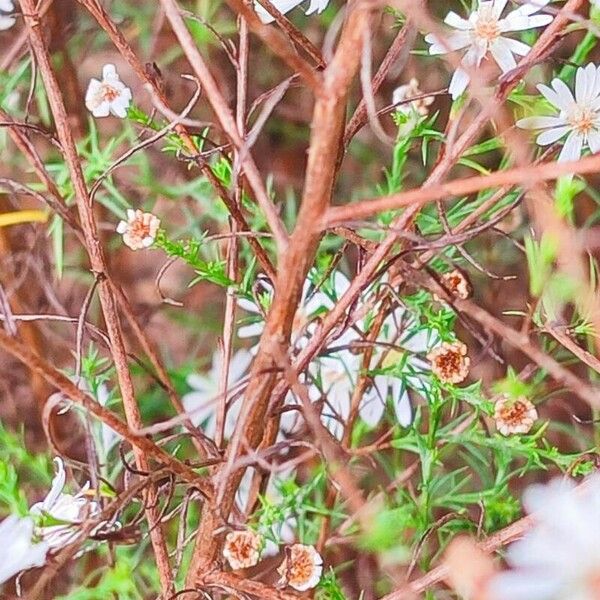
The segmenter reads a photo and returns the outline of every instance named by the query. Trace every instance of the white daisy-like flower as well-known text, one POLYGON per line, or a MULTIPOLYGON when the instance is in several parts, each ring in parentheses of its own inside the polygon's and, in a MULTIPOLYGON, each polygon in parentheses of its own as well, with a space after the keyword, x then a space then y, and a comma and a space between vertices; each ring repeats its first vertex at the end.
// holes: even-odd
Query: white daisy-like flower
POLYGON ((116 232, 122 234, 124 243, 133 250, 147 248, 153 244, 160 226, 160 221, 156 216, 151 213, 145 213, 138 209, 134 210, 128 208, 127 213, 127 221, 122 220, 117 224, 116 232))
POLYGON ((127 114, 127 110, 132 100, 132 95, 131 91, 120 79, 114 64, 107 64, 103 66, 102 76, 102 80, 92 78, 89 83, 85 98, 85 104, 87 109, 92 113, 94 117, 106 117, 110 114, 120 118, 125 118, 127 114))
POLYGON ((301 544, 294 544, 286 549, 286 557, 284 561, 277 570, 281 576, 281 583, 302 592, 313 588, 317 586, 321 578, 323 567, 323 559, 313 546, 301 544))
POLYGON ((16 20, 12 15, 15 11, 15 6, 13 0, 0 0, 0 31, 9 29, 15 24, 16 20))
MULTIPOLYGON (((213 355, 212 367, 207 374, 190 374, 187 378, 187 383, 194 390, 182 396, 182 402, 186 412, 190 412, 191 421, 197 426, 203 425, 203 429, 207 436, 212 438, 215 434, 218 402, 214 401, 219 395, 219 382, 223 365, 223 353, 217 350, 213 355)), ((233 354, 229 363, 228 385, 231 389, 244 378, 252 361, 253 355, 249 351, 242 349, 233 354)), ((229 405, 226 415, 224 433, 226 440, 231 437, 239 414, 242 401, 240 397, 229 405)))
POLYGON ((527 489, 524 495, 524 507, 535 519, 534 525, 521 539, 510 546, 507 553, 506 560, 511 569, 495 576, 490 582, 486 596, 489 600, 598 600, 600 591, 600 475, 594 474, 576 490, 574 484, 570 480, 556 479, 545 485, 535 485, 527 489))
POLYGON ((371 427, 375 427, 380 421, 383 415, 387 398, 391 396, 396 419, 401 426, 408 427, 412 422, 412 409, 409 394, 409 388, 425 397, 431 386, 425 375, 430 371, 429 363, 417 355, 427 353, 441 343, 436 331, 423 328, 417 320, 409 314, 403 307, 399 307, 385 319, 377 339, 380 344, 376 348, 371 363, 371 369, 385 369, 389 367, 395 367, 394 373, 381 373, 374 376, 372 389, 364 395, 359 410, 361 418, 371 427))
POLYGON ((408 84, 401 85, 393 91, 392 102, 395 106, 395 110, 409 116, 426 117, 429 112, 429 107, 434 101, 434 97, 430 96, 417 99, 410 102, 405 101, 418 96, 422 96, 423 94, 419 87, 419 83, 416 78, 412 78, 408 84))
POLYGON ((562 80, 555 78, 551 83, 551 87, 541 84, 537 86, 539 90, 548 101, 560 111, 555 116, 535 116, 517 120, 517 127, 529 129, 542 129, 536 140, 538 145, 544 146, 557 142, 566 135, 565 142, 557 161, 571 161, 579 159, 585 147, 589 147, 592 153, 600 152, 600 67, 590 63, 584 67, 579 67, 576 72, 575 87, 575 96, 562 80))
MULTIPOLYGON (((323 287, 313 291, 313 283, 309 277, 304 283, 301 301, 294 317, 292 328, 291 341, 296 348, 302 348, 306 345, 308 338, 314 331, 316 327, 314 320, 319 313, 330 309, 334 306, 335 302, 323 291, 323 287)), ((261 337, 265 325, 263 311, 255 302, 240 297, 237 304, 240 308, 259 317, 256 322, 239 328, 238 333, 239 338, 261 337)), ((350 285, 348 279, 340 271, 335 271, 330 279, 334 299, 338 299, 346 292, 350 285)), ((251 351, 256 352, 257 345, 251 351)), ((272 295, 272 288, 267 291, 272 295)))
POLYGON ((233 570, 249 568, 256 565, 259 561, 264 543, 262 536, 249 529, 229 532, 226 537, 223 550, 223 555, 233 570))
POLYGON ((554 19, 552 15, 536 14, 548 4, 551 0, 530 0, 523 3, 504 17, 501 16, 509 0, 480 0, 477 8, 466 20, 451 10, 447 15, 444 22, 456 30, 442 39, 431 33, 426 36, 426 41, 430 44, 429 53, 433 55, 445 54, 450 51, 466 50, 461 63, 466 69, 458 68, 453 76, 448 90, 454 100, 466 90, 470 79, 467 70, 478 67, 485 58, 492 57, 504 74, 517 66, 515 56, 525 56, 531 47, 520 41, 505 36, 506 33, 522 31, 547 25, 554 19))
POLYGON ((99 505, 88 497, 89 482, 75 495, 62 492, 66 482, 66 475, 63 461, 56 457, 54 461, 57 467, 57 471, 48 494, 44 500, 33 505, 30 510, 31 515, 38 518, 43 522, 44 518, 49 518, 60 523, 51 525, 41 525, 36 528, 36 535, 46 542, 50 550, 60 549, 74 540, 78 533, 72 526, 80 524, 87 519, 100 513, 99 505))
MULTIPOLYGON (((308 370, 310 375, 309 394, 310 399, 315 402, 322 398, 324 399, 324 404, 321 414, 321 420, 324 425, 336 439, 341 440, 343 436, 347 420, 350 414, 352 396, 360 372, 362 359, 360 355, 352 353, 349 349, 344 349, 318 357, 309 364, 308 370)), ((335 346, 345 347, 360 338, 353 331, 349 330, 335 341, 335 346)))
MULTIPOLYGON (((272 4, 283 14, 285 14, 303 3, 306 0, 272 0, 272 4)), ((330 0, 310 0, 310 4, 305 12, 306 16, 315 13, 319 14, 324 11, 330 0)), ((257 2, 254 2, 254 7, 257 14, 263 23, 266 24, 273 22, 275 20, 268 11, 261 5, 257 2)))
POLYGON ((28 569, 44 565, 49 546, 45 540, 39 543, 33 543, 34 523, 30 517, 21 518, 12 514, 0 523, 0 584, 4 583, 17 574, 28 569))

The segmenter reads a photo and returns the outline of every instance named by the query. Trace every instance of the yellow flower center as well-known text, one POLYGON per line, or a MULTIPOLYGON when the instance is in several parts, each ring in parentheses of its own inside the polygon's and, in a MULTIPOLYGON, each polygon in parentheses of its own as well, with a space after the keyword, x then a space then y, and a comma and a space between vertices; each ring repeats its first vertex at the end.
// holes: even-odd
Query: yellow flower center
POLYGON ((575 107, 567 119, 571 127, 578 133, 586 135, 595 128, 596 112, 589 108, 585 107, 575 107))
POLYGON ((480 12, 474 26, 474 33, 475 37, 489 44, 497 39, 501 35, 501 30, 497 19, 489 9, 480 11, 480 12))
POLYGON ((103 100, 111 102, 117 98, 120 94, 118 90, 108 84, 104 83, 101 89, 101 96, 103 100))

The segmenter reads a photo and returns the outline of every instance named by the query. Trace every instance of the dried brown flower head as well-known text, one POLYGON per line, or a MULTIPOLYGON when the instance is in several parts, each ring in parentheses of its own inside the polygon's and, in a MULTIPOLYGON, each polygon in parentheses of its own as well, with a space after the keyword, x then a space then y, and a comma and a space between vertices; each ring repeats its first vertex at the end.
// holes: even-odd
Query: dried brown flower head
POLYGON ((513 434, 524 434, 530 431, 538 417, 537 411, 534 405, 526 398, 522 396, 515 398, 510 398, 506 396, 502 396, 496 400, 494 415, 496 426, 499 432, 506 436, 513 434))
MULTIPOLYGON (((441 280, 442 285, 454 298, 466 299, 470 297, 472 293, 472 287, 466 275, 460 269, 455 269, 442 275, 441 280)), ((436 300, 440 300, 440 297, 434 296, 436 300)))
POLYGON ((261 535, 251 530, 244 530, 242 531, 233 531, 227 534, 223 550, 223 554, 231 567, 234 570, 252 567, 258 563, 263 545, 263 539, 261 535))
POLYGON ((465 344, 459 341, 451 343, 445 341, 438 347, 432 350, 427 356, 431 363, 431 368, 433 372, 443 382, 456 384, 462 382, 467 376, 469 371, 470 359, 467 355, 467 348, 465 344))
POLYGON ((318 584, 321 577, 323 560, 320 555, 313 546, 300 544, 294 544, 286 549, 286 558, 278 569, 283 584, 288 585, 299 591, 303 591, 314 588, 318 584))
POLYGON ((422 91, 419 87, 418 79, 412 78, 408 84, 401 85, 394 90, 392 101, 394 105, 398 105, 395 109, 403 113, 409 114, 413 111, 421 116, 427 116, 429 112, 429 107, 434 101, 434 96, 418 97, 423 95, 422 91), (412 98, 419 98, 409 102, 404 102, 412 98))

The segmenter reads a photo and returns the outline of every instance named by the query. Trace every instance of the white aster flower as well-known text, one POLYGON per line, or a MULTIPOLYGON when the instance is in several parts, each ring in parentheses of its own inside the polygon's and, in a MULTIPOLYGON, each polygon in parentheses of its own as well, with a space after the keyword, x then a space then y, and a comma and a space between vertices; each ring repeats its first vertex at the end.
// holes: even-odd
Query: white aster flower
POLYGON ((51 489, 44 500, 33 505, 30 510, 30 515, 40 518, 42 524, 45 518, 60 522, 59 524, 43 525, 36 527, 36 534, 46 542, 50 550, 60 549, 73 541, 78 534, 72 525, 79 525, 88 518, 98 515, 100 511, 99 505, 88 497, 89 482, 75 495, 62 492, 66 482, 66 475, 63 461, 59 458, 55 458, 55 463, 57 467, 57 472, 52 482, 51 489))
POLYGON ((286 549, 286 557, 284 561, 277 570, 281 576, 281 583, 302 592, 313 588, 317 586, 321 578, 323 567, 323 559, 313 546, 298 544, 294 544, 286 549))
POLYGON ((256 565, 259 561, 264 543, 262 536, 249 529, 229 532, 226 537, 223 550, 223 555, 227 560, 232 569, 236 570, 249 568, 256 565))
MULTIPOLYGON (((324 425, 336 439, 341 440, 343 436, 346 423, 350 413, 352 396, 361 368, 362 357, 345 348, 338 351, 318 357, 309 364, 308 370, 310 375, 309 396, 313 402, 323 398, 324 404, 321 414, 321 420, 324 425)), ((352 330, 348 330, 334 342, 336 346, 347 346, 360 337, 352 330)))
POLYGON ((122 234, 124 243, 133 250, 136 250, 149 247, 153 244, 160 226, 160 221, 156 216, 151 213, 145 213, 138 209, 134 210, 128 208, 127 213, 127 221, 121 220, 116 229, 117 233, 122 234))
POLYGON ((556 479, 546 485, 535 485, 527 489, 524 496, 525 510, 535 518, 534 525, 523 538, 510 546, 506 559, 511 569, 495 576, 490 583, 487 597, 491 600, 597 600, 600 592, 600 476, 596 474, 588 478, 577 491, 571 481, 556 479))
POLYGON ((20 572, 31 568, 41 566, 45 563, 48 546, 48 542, 33 543, 34 521, 29 517, 21 518, 12 514, 0 523, 0 584, 4 583, 20 572))
MULTIPOLYGON (((190 417, 193 423, 197 426, 203 425, 203 429, 207 436, 212 438, 215 434, 218 402, 214 400, 219 395, 219 384, 223 363, 223 353, 217 350, 213 355, 211 370, 206 374, 190 374, 187 378, 187 383, 194 390, 182 396, 182 402, 186 412, 190 412, 190 417)), ((229 363, 228 386, 232 388, 243 379, 252 361, 253 356, 249 351, 242 349, 233 354, 229 363)), ((239 414, 242 402, 242 398, 238 398, 229 405, 226 415, 224 433, 226 440, 231 437, 239 414)))
MULTIPOLYGON (((295 315, 292 327, 291 342, 295 347, 300 348, 305 347, 309 337, 314 331, 316 327, 314 320, 319 313, 331 309, 335 303, 330 296, 326 294, 322 285, 318 290, 313 290, 313 283, 309 277, 304 283, 302 297, 295 315)), ((254 323, 240 327, 238 331, 238 337, 245 338, 260 337, 264 329, 264 321, 263 312, 255 302, 240 298, 237 303, 240 308, 259 317, 259 319, 254 323)), ((350 285, 348 279, 340 271, 336 271, 330 276, 330 282, 334 299, 338 299, 346 292, 350 285)), ((256 352, 257 345, 251 351, 256 352)), ((272 289, 268 293, 272 296, 272 289)))
POLYGON ((562 80, 555 78, 551 83, 551 87, 541 84, 537 86, 539 90, 548 101, 559 110, 559 114, 552 116, 535 116, 522 119, 517 122, 517 126, 528 129, 542 129, 536 140, 537 144, 544 146, 557 142, 566 135, 566 139, 557 161, 571 161, 579 159, 583 150, 586 146, 594 153, 600 152, 600 67, 596 67, 592 62, 586 66, 578 68, 576 73, 575 88, 575 98, 569 88, 562 80))
POLYGON ((371 369, 384 369, 395 366, 394 373, 381 373, 374 376, 372 389, 364 395, 359 410, 361 418, 371 427, 375 427, 380 421, 383 415, 387 398, 391 394, 395 416, 400 426, 407 427, 412 423, 412 409, 409 394, 409 388, 425 396, 431 387, 426 375, 430 370, 430 364, 417 355, 429 352, 439 344, 440 340, 436 331, 421 327, 419 322, 406 311, 403 307, 399 307, 385 319, 377 339, 380 344, 376 348, 371 363, 371 369))
POLYGON ((13 0, 0 0, 0 31, 9 29, 15 24, 16 20, 12 15, 15 11, 15 6, 13 0))
POLYGON ((114 64, 106 64, 103 68, 101 81, 94 78, 90 80, 86 94, 85 101, 86 108, 92 113, 94 117, 106 117, 110 114, 120 118, 125 118, 132 98, 131 90, 121 81, 117 72, 114 64))
MULTIPOLYGON (((272 4, 283 14, 285 14, 304 2, 304 0, 272 0, 272 4)), ((324 11, 330 0, 310 0, 309 6, 305 12, 306 15, 310 15, 316 12, 319 14, 324 11)), ((254 7, 257 14, 263 23, 267 24, 272 22, 275 20, 268 11, 261 5, 257 2, 254 2, 254 7)))
POLYGON ((526 30, 547 25, 554 19, 551 15, 537 14, 551 0, 528 0, 502 18, 502 14, 509 0, 480 0, 477 8, 466 20, 451 10, 446 16, 445 23, 456 30, 442 39, 433 34, 428 34, 425 39, 430 44, 429 53, 433 55, 445 54, 450 51, 467 49, 461 62, 465 69, 459 68, 454 73, 449 88, 449 92, 455 100, 465 91, 469 82, 468 70, 479 66, 484 58, 492 57, 504 74, 517 66, 514 55, 525 56, 531 48, 521 41, 505 37, 506 33, 526 30))

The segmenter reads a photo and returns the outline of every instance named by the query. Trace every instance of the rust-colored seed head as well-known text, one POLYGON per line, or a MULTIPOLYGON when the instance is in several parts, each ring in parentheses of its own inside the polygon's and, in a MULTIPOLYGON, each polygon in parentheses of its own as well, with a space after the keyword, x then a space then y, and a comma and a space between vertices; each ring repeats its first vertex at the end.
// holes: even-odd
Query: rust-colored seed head
POLYGON ((288 585, 299 591, 303 591, 314 588, 318 584, 321 577, 323 560, 320 555, 313 546, 299 544, 295 544, 286 549, 286 557, 284 561, 280 566, 278 570, 281 576, 281 583, 288 585))
POLYGON ((470 359, 467 355, 467 349, 466 345, 459 341, 453 343, 445 342, 430 352, 427 357, 431 362, 431 367, 434 374, 443 382, 456 384, 462 382, 467 376, 469 372, 470 359))
POLYGON ((522 396, 515 398, 510 398, 506 396, 501 396, 496 402, 494 416, 497 428, 499 432, 506 436, 514 434, 525 434, 530 431, 538 417, 537 411, 534 405, 526 398, 522 396))
POLYGON ((462 299, 466 299, 470 297, 472 293, 472 287, 466 276, 459 269, 455 269, 447 273, 443 274, 441 278, 442 284, 450 293, 454 297, 462 299))
POLYGON ((260 558, 260 554, 263 544, 262 536, 251 530, 245 530, 243 531, 234 531, 227 534, 223 550, 223 554, 229 563, 232 569, 236 570, 251 567, 257 564, 260 558))

